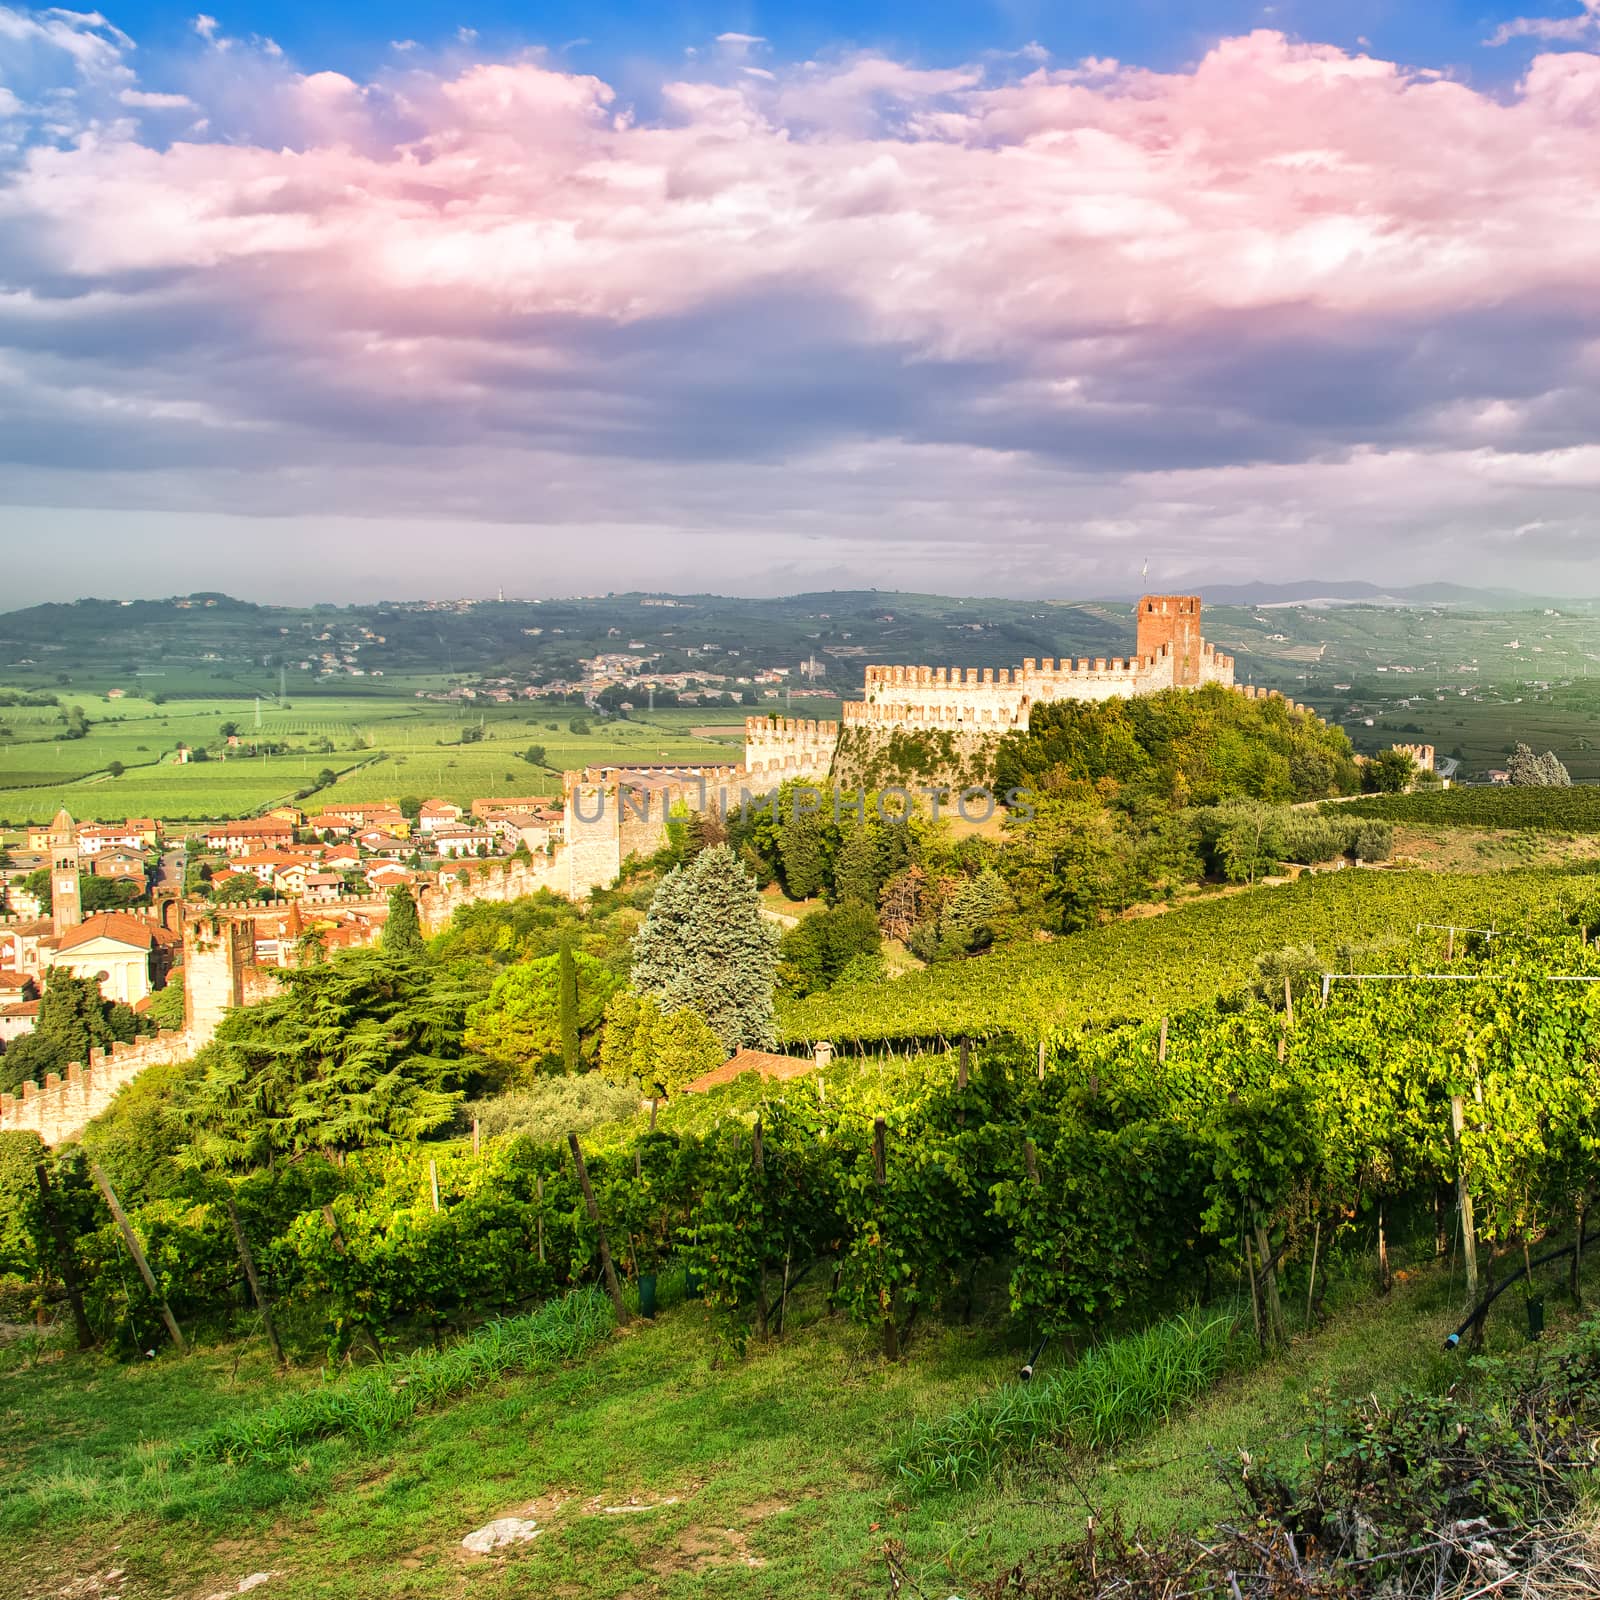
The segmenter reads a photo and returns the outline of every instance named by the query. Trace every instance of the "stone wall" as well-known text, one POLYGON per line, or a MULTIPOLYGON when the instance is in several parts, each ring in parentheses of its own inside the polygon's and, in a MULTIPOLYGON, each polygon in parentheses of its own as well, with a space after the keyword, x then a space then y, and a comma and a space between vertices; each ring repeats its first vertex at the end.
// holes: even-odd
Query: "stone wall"
POLYGON ((129 1044, 115 1043, 109 1052, 91 1049, 89 1063, 69 1065, 65 1076, 49 1073, 43 1086, 25 1082, 18 1095, 0 1094, 0 1131, 30 1130, 38 1133, 48 1146, 78 1135, 90 1120, 105 1110, 118 1092, 148 1066, 188 1061, 199 1047, 187 1030, 166 1032, 129 1044))

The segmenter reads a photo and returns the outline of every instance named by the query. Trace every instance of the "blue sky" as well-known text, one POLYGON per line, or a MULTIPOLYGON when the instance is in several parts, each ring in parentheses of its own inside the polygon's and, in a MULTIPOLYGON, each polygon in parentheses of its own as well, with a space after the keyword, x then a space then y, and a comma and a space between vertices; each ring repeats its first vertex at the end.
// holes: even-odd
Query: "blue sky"
POLYGON ((95 13, 0 3, 0 547, 14 604, 97 589, 223 588, 267 599, 648 587, 764 592, 842 585, 1060 595, 1127 588, 1144 563, 1174 587, 1225 578, 1378 577, 1600 590, 1600 0, 1536 0, 1523 7, 1191 3, 607 7, 245 4, 205 12, 134 1, 95 13))
MULTIPOLYGON (((499 0, 463 0, 454 7, 400 0, 392 4, 349 4, 212 6, 220 25, 232 34, 265 33, 303 61, 363 77, 378 69, 396 38, 439 49, 452 46, 462 28, 473 29, 482 48, 501 53, 534 44, 559 51, 579 69, 625 77, 632 61, 659 65, 730 31, 762 36, 775 56, 789 60, 853 49, 869 49, 931 65, 944 65, 1037 42, 1059 57, 1108 56, 1158 67, 1179 66, 1228 35, 1268 26, 1353 49, 1365 44, 1388 59, 1434 66, 1450 63, 1486 82, 1506 78, 1519 70, 1529 51, 1485 52, 1481 45, 1501 23, 1540 7, 1514 4, 1404 4, 1394 0, 1261 4, 1222 0, 1089 0, 1073 5, 1028 0, 954 5, 816 0, 804 4, 662 5, 609 0, 604 4, 512 4, 499 0)), ((192 35, 190 10, 141 0, 107 13, 152 55, 187 52, 192 35)))

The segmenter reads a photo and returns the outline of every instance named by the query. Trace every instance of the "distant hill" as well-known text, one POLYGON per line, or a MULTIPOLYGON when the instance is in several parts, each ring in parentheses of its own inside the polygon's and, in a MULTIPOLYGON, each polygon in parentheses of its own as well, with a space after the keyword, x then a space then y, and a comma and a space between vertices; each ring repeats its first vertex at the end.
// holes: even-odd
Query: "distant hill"
POLYGON ((1514 590, 1480 589, 1442 582, 1388 588, 1365 581, 1306 581, 1292 583, 1202 584, 1198 589, 1207 603, 1220 606, 1263 606, 1297 604, 1359 604, 1396 606, 1445 605, 1496 611, 1563 606, 1587 606, 1593 602, 1570 597, 1556 598, 1538 596, 1514 590))

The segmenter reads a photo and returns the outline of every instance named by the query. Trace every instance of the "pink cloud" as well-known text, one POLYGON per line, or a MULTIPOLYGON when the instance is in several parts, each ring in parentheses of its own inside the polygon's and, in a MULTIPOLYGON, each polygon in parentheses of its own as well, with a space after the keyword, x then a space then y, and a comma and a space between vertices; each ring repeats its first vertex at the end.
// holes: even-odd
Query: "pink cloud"
MULTIPOLYGON (((1380 61, 1260 33, 1222 43, 1187 73, 1038 71, 1016 83, 986 84, 977 69, 923 73, 875 57, 786 70, 772 83, 748 77, 665 86, 670 121, 652 125, 621 117, 603 81, 526 62, 473 65, 445 79, 415 73, 370 90, 337 73, 281 74, 274 95, 290 146, 179 144, 157 153, 128 136, 31 154, 0 202, 6 215, 51 229, 59 270, 94 275, 156 264, 207 267, 286 247, 239 223, 240 200, 277 181, 319 199, 295 229, 323 281, 331 234, 348 241, 337 275, 384 290, 413 288, 421 260, 483 296, 481 315, 547 304, 623 319, 674 311, 779 277, 804 280, 857 303, 875 326, 942 346, 1032 341, 1069 325, 1140 326, 1253 308, 1304 307, 1308 314, 1435 311, 1523 293, 1584 293, 1600 264, 1600 235, 1572 205, 1571 174, 1594 168, 1600 58, 1575 53, 1537 59, 1508 102, 1380 61), (152 239, 126 224, 140 210, 183 220, 152 239)), ((128 92, 128 104, 178 104, 179 98, 128 92)))

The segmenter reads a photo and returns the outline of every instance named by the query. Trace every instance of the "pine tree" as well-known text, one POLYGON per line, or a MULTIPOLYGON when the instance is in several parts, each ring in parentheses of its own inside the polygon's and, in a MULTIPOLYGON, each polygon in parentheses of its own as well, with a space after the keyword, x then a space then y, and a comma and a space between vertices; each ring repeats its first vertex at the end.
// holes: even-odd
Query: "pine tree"
POLYGON ((703 1014, 726 1050, 746 1045, 770 1046, 775 1040, 773 994, 777 963, 777 933, 761 916, 756 882, 727 845, 710 848, 662 879, 633 947, 632 988, 657 1002, 665 1014, 695 1008, 703 1014))
POLYGON ((409 889, 403 885, 397 885, 390 890, 388 898, 388 913, 382 936, 382 947, 386 954, 396 957, 419 957, 424 954, 425 946, 415 902, 409 889))

